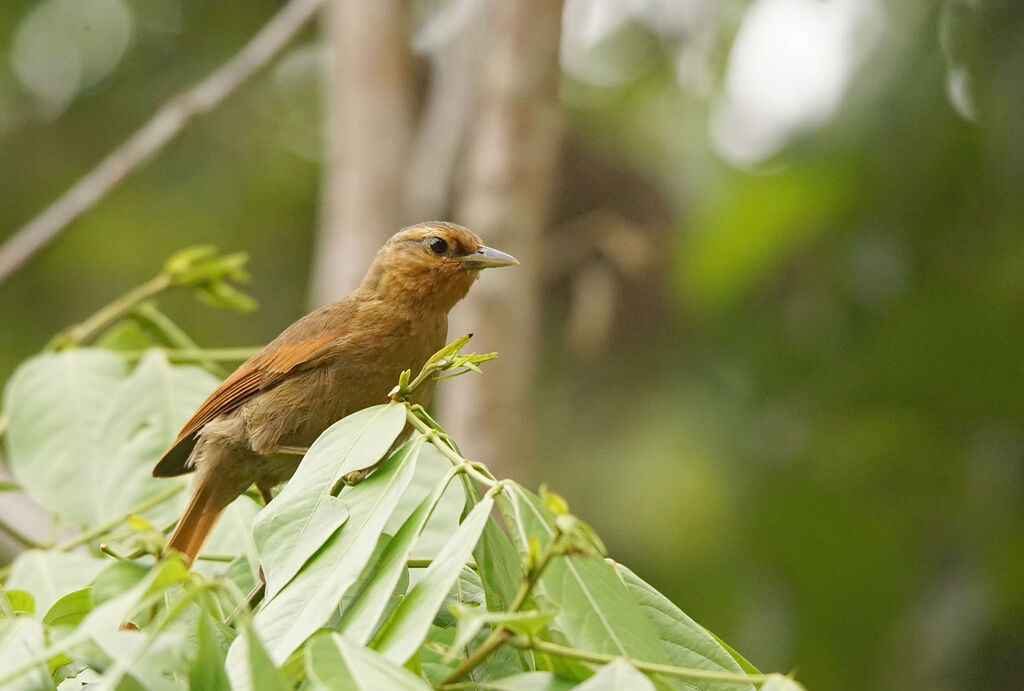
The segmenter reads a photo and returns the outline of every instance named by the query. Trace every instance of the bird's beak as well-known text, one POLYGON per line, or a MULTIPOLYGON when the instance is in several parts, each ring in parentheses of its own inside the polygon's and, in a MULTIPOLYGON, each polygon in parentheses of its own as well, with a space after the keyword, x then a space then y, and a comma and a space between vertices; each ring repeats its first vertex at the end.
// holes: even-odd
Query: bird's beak
POLYGON ((482 245, 480 245, 478 250, 471 254, 459 257, 458 260, 464 268, 471 269, 478 269, 499 267, 516 265, 520 262, 512 256, 504 252, 482 245))

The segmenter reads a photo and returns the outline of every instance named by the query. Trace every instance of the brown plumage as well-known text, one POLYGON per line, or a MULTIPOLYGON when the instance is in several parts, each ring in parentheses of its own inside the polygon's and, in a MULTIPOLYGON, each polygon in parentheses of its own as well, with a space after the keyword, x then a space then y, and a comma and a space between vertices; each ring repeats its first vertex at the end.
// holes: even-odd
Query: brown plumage
MULTIPOLYGON (((301 457, 281 451, 309 446, 330 424, 357 410, 385 401, 403 369, 419 370, 427 358, 446 344, 448 311, 465 296, 482 268, 517 264, 513 257, 482 245, 480 238, 460 225, 433 221, 404 229, 391 238, 378 253, 360 287, 352 293, 301 318, 229 376, 198 409, 154 468, 154 477, 170 477, 196 470, 191 499, 167 545, 194 559, 223 509, 254 483, 263 493, 292 476, 301 457)), ((428 403, 433 389, 430 385, 417 391, 417 402, 428 403)))

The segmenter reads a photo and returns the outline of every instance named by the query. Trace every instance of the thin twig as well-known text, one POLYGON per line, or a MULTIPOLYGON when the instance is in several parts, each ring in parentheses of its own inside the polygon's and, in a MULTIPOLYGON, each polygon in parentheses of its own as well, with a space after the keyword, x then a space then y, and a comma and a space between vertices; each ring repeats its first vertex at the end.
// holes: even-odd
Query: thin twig
POLYGON ((171 277, 165 274, 161 274, 136 287, 104 306, 84 321, 71 327, 55 336, 47 346, 45 350, 58 350, 65 347, 81 345, 95 336, 102 330, 115 322, 141 303, 168 289, 171 285, 171 277))
POLYGON ((128 511, 109 521, 81 533, 73 539, 59 545, 56 549, 60 551, 68 551, 106 533, 113 528, 128 520, 133 516, 168 500, 184 489, 186 483, 181 483, 170 487, 142 502, 128 511))
POLYGON ((45 210, 14 233, 0 249, 0 283, 7 278, 79 216, 104 196, 129 174, 175 137, 193 117, 213 109, 270 61, 312 17, 325 0, 290 0, 239 52, 200 82, 166 102, 152 118, 45 210))
MULTIPOLYGON (((483 662, 500 646, 512 637, 513 632, 503 627, 498 625, 491 632, 485 640, 444 680, 443 684, 447 684, 457 682, 477 666, 483 662)), ((528 572, 513 600, 506 611, 512 613, 518 612, 528 598, 543 572, 553 558, 564 552, 557 537, 548 543, 528 572)))
POLYGON ((179 350, 196 351, 199 356, 194 360, 202 367, 219 378, 223 378, 228 374, 216 361, 206 356, 197 344, 177 324, 150 302, 144 302, 135 306, 131 311, 130 316, 143 328, 148 328, 158 333, 168 346, 179 350))
POLYGON ((535 638, 521 635, 509 639, 508 644, 519 649, 536 651, 597 664, 604 664, 619 660, 623 660, 642 672, 672 676, 689 679, 758 684, 768 680, 768 676, 764 675, 738 673, 723 671, 686 668, 666 664, 647 662, 620 655, 613 655, 584 651, 535 638))
POLYGON ((494 479, 486 476, 477 469, 475 464, 469 461, 460 455, 447 443, 438 432, 427 424, 414 413, 411 409, 407 408, 407 419, 412 426, 427 437, 428 441, 453 463, 459 470, 484 485, 490 488, 498 484, 494 479))

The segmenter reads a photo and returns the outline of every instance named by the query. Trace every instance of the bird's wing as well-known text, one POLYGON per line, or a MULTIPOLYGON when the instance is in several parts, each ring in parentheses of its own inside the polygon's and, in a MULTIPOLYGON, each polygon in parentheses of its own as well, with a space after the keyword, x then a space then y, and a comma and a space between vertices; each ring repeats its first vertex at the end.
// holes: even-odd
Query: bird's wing
POLYGON ((345 335, 345 326, 326 329, 314 329, 314 335, 297 336, 306 329, 297 328, 318 313, 314 313, 291 327, 231 374, 204 402, 179 432, 175 440, 154 468, 153 475, 157 477, 168 477, 190 472, 187 461, 194 445, 197 433, 207 424, 219 416, 233 411, 255 394, 273 387, 294 370, 317 366, 330 358, 335 351, 335 343, 345 335))

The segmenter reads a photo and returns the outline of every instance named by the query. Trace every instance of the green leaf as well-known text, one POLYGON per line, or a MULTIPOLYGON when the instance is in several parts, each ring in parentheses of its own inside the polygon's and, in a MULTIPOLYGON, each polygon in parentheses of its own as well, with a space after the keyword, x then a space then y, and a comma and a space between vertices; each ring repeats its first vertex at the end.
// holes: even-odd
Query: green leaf
POLYGON ((209 611, 203 611, 199 616, 197 631, 197 654, 190 664, 189 675, 189 688, 216 691, 230 691, 230 686, 224 666, 226 652, 222 645, 209 611))
POLYGON ((427 690, 431 688, 421 679, 377 653, 360 645, 347 641, 343 636, 336 634, 324 634, 313 637, 306 647, 306 667, 307 675, 314 688, 326 691, 352 690, 357 691, 375 691, 379 690, 412 691, 427 690))
POLYGON ((371 638, 377 627, 402 574, 406 572, 406 564, 415 539, 427 520, 434 497, 424 499, 387 545, 378 561, 367 566, 373 572, 344 614, 338 629, 348 640, 364 646, 371 638))
POLYGON ((9 412, 9 427, 5 437, 11 469, 20 484, 48 510, 83 526, 96 522, 100 514, 107 516, 95 491, 80 491, 102 484, 103 461, 102 444, 98 431, 105 409, 127 372, 127 366, 121 357, 109 351, 78 349, 35 356, 16 369, 5 390, 3 409, 9 412))
POLYGON ((559 677, 549 672, 534 671, 522 673, 485 682, 477 682, 475 688, 479 691, 567 691, 577 685, 575 681, 559 677))
MULTIPOLYGON (((746 672, 729 652, 708 632, 684 613, 664 596, 624 566, 616 564, 615 568, 634 600, 642 609, 655 628, 671 664, 682 667, 741 673, 746 672)), ((707 691, 753 691, 754 687, 751 683, 743 685, 732 682, 692 681, 691 684, 707 691)))
POLYGON ((109 562, 83 553, 67 553, 54 551, 30 550, 20 554, 14 561, 6 583, 7 588, 27 590, 35 599, 36 611, 42 613, 48 611, 55 602, 68 593, 87 586, 109 562))
POLYGON ((43 623, 53 627, 60 626, 77 626, 93 608, 94 604, 91 588, 84 588, 68 593, 55 602, 44 615, 42 619, 43 623))
POLYGON ((13 492, 22 491, 23 489, 21 486, 14 482, 5 480, 0 480, 0 492, 13 492))
POLYGON ((148 569, 141 565, 134 562, 119 561, 112 563, 106 562, 106 567, 98 574, 92 587, 92 594, 94 605, 98 605, 121 595, 143 580, 148 574, 148 569))
POLYGON ((28 592, 24 590, 14 589, 7 589, 6 595, 12 609, 15 613, 22 612, 20 613, 35 614, 35 601, 32 595, 28 592))
MULTIPOLYGON (((254 616, 255 629, 267 646, 271 659, 281 662, 333 616, 347 591, 358 580, 375 548, 384 527, 410 482, 424 438, 417 437, 404 445, 368 478, 356 486, 345 488, 339 498, 348 505, 349 519, 306 564, 292 580, 254 616)), ((229 677, 234 680, 242 653, 235 650, 237 641, 229 652, 228 663, 229 677)))
MULTIPOLYGON (((149 352, 129 376, 124 360, 112 352, 94 349, 77 349, 33 357, 18 369, 5 390, 4 406, 10 415, 7 445, 12 471, 25 490, 54 514, 83 527, 99 524, 125 513, 144 500, 168 487, 167 481, 151 477, 152 466, 171 442, 180 427, 218 382, 199 367, 171 365, 160 351, 149 352)), ((178 496, 174 501, 146 513, 158 523, 171 519, 185 499, 178 496)))
POLYGON ((403 663, 418 649, 442 603, 455 582, 478 540, 494 504, 492 497, 487 494, 471 511, 426 570, 421 581, 413 587, 392 613, 381 629, 372 646, 394 662, 403 663))
POLYGON ((714 638, 716 642, 724 648, 733 658, 745 673, 755 675, 761 674, 760 670, 751 663, 742 655, 730 645, 705 627, 702 627, 707 634, 714 638))
POLYGON ((258 302, 249 295, 239 290, 226 281, 217 280, 196 287, 196 297, 211 307, 231 309, 242 312, 251 312, 258 308, 258 302))
POLYGON ((760 691, 805 691, 804 687, 793 679, 780 674, 769 674, 767 680, 760 686, 760 691))
POLYGON ((491 612, 474 607, 453 605, 451 609, 457 618, 456 635, 452 645, 452 657, 468 644, 484 625, 490 625, 492 629, 500 626, 513 632, 530 636, 539 634, 556 613, 531 610, 516 612, 491 612))
POLYGON ((254 522, 252 531, 266 578, 268 599, 274 597, 339 528, 348 518, 349 512, 344 500, 331 495, 332 488, 348 472, 372 466, 383 457, 405 426, 405 407, 398 405, 380 405, 349 415, 329 428, 316 440, 303 459, 297 471, 276 499, 261 511, 254 522))
MULTIPOLYGON (((459 525, 466 502, 461 482, 449 482, 447 489, 431 513, 426 525, 415 540, 410 558, 431 559, 437 554, 459 525)), ((441 453, 435 444, 429 443, 423 447, 418 460, 416 472, 404 497, 384 530, 390 534, 396 534, 406 519, 417 507, 421 498, 433 494, 438 485, 447 478, 452 466, 450 460, 441 453)))
POLYGON ((6 592, 2 585, 0 585, 0 618, 13 618, 15 615, 15 610, 13 609, 11 601, 7 597, 6 592))
POLYGON ((249 592, 254 588, 257 582, 258 573, 256 567, 255 569, 247 556, 239 556, 229 563, 223 572, 222 576, 228 580, 232 581, 240 592, 249 592))
POLYGON ((181 631, 147 635, 137 631, 121 630, 121 624, 140 612, 148 611, 150 607, 168 596, 168 589, 183 582, 187 576, 184 564, 176 557, 158 561, 143 579, 126 591, 94 607, 77 628, 60 640, 70 649, 76 641, 90 640, 111 663, 104 668, 104 682, 112 688, 128 676, 146 688, 156 691, 175 688, 168 680, 187 671, 184 656, 184 638, 181 631))
POLYGON ((577 691, 655 691, 655 686, 648 677, 625 661, 617 660, 603 666, 591 677, 576 687, 577 691))
MULTIPOLYGON (((569 556, 552 558, 533 591, 533 597, 541 609, 558 611, 550 627, 560 632, 571 646, 588 651, 624 656, 649 662, 668 663, 668 658, 653 626, 627 590, 611 565, 601 558, 569 556)), ((543 506, 537 496, 518 485, 512 485, 508 490, 499 494, 498 499, 506 523, 522 554, 528 554, 530 538, 535 539, 546 545, 555 537, 554 518, 543 506)))
POLYGON ((41 654, 45 645, 44 631, 40 623, 32 618, 23 616, 0 620, 0 677, 7 671, 20 667, 28 660, 34 658, 42 658, 39 663, 15 680, 0 685, 6 691, 42 691, 55 688, 44 658, 41 654))
POLYGON ((474 551, 474 555, 479 571, 487 602, 488 609, 497 611, 507 609, 511 604, 520 586, 524 575, 521 561, 508 537, 493 518, 490 518, 474 551))
POLYGON ((153 342, 139 323, 133 319, 126 319, 117 322, 105 331, 100 337, 95 340, 95 346, 102 349, 118 351, 133 351, 144 350, 152 346, 153 342))
POLYGON ((217 256, 217 247, 210 245, 198 245, 188 247, 179 251, 174 254, 166 261, 163 272, 172 277, 175 277, 189 270, 198 263, 207 261, 217 256))
POLYGON ((291 687, 279 669, 274 665, 262 643, 252 628, 247 628, 244 635, 240 639, 245 641, 246 654, 246 678, 240 685, 231 685, 231 689, 251 689, 251 691, 290 691, 291 687))
MULTIPOLYGON (((153 350, 145 355, 131 375, 119 385, 102 416, 98 433, 104 443, 105 459, 100 470, 100 482, 91 486, 104 508, 97 512, 97 522, 125 513, 149 497, 167 489, 169 480, 151 477, 153 467, 175 438, 179 430, 218 383, 217 379, 199 367, 190 365, 172 365, 162 351, 153 350)), ((163 524, 178 516, 186 499, 183 493, 171 501, 147 511, 145 515, 155 524, 163 524)))

